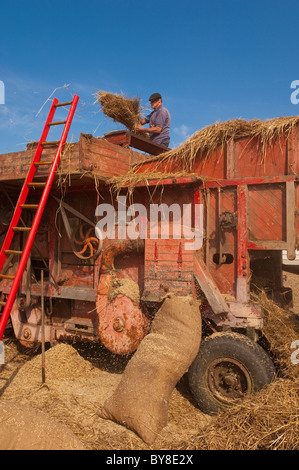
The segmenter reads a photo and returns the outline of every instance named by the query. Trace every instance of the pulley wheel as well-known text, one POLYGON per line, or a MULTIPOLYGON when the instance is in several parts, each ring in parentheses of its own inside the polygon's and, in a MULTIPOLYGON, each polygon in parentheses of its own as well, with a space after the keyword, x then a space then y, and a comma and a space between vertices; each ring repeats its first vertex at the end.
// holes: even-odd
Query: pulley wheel
POLYGON ((148 332, 150 323, 148 319, 131 299, 123 295, 119 295, 113 300, 107 303, 103 306, 103 300, 99 295, 97 302, 97 308, 99 319, 99 335, 102 342, 106 348, 115 353, 120 355, 124 355, 132 353, 136 350, 144 337, 148 332))

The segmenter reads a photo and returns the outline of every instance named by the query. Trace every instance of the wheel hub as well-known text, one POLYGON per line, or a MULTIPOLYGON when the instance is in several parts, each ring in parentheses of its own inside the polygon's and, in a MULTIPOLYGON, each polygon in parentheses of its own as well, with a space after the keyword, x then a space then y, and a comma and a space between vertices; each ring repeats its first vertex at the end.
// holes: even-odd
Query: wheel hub
POLYGON ((213 394, 223 403, 227 402, 228 403, 239 398, 241 398, 246 394, 251 392, 251 381, 249 373, 244 365, 234 359, 228 358, 219 358, 211 363, 208 373, 208 381, 209 387, 213 394))

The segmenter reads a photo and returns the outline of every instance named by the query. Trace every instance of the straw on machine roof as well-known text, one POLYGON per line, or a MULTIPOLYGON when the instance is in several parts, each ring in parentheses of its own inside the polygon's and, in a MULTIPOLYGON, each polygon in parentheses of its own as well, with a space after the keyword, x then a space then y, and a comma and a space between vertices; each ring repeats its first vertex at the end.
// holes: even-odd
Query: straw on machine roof
POLYGON ((234 119, 222 122, 218 122, 203 128, 197 131, 184 143, 180 147, 168 151, 151 159, 161 162, 168 160, 179 160, 186 170, 191 168, 195 158, 209 158, 213 152, 219 148, 224 149, 225 145, 230 139, 253 138, 257 138, 263 152, 266 152, 266 147, 274 144, 280 137, 284 136, 288 137, 294 127, 299 121, 299 116, 287 116, 270 119, 265 121, 257 119, 250 120, 238 119, 234 119))
POLYGON ((196 181, 206 181, 206 177, 202 177, 195 173, 191 173, 186 171, 176 172, 171 172, 147 171, 143 173, 135 173, 134 170, 130 170, 126 175, 116 176, 109 178, 108 183, 111 184, 113 190, 116 194, 125 187, 129 190, 134 189, 139 183, 146 184, 150 181, 155 181, 155 185, 161 184, 161 181, 167 179, 174 179, 188 177, 192 177, 196 181))
POLYGON ((218 122, 203 128, 193 134, 187 141, 177 148, 165 152, 157 156, 147 157, 132 168, 127 174, 112 178, 109 182, 117 189, 128 184, 132 186, 152 178, 160 178, 162 174, 173 175, 173 168, 179 169, 183 173, 191 174, 195 158, 204 159, 208 159, 215 150, 219 149, 224 152, 225 146, 230 139, 235 139, 248 138, 257 140, 257 144, 265 156, 267 148, 273 145, 280 137, 284 136, 287 138, 299 120, 299 116, 287 116, 270 119, 265 121, 254 119, 249 121, 242 119, 234 119, 223 122, 218 122), (152 164, 149 171, 138 171, 144 163, 154 162, 154 169, 152 164))

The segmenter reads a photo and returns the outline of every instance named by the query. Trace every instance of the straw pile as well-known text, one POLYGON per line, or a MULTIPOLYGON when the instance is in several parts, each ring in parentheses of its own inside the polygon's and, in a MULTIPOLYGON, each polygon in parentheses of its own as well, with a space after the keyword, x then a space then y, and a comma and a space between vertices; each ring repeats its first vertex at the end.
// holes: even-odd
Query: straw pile
POLYGON ((252 293, 252 298, 259 303, 262 307, 264 315, 264 322, 263 333, 269 344, 271 353, 274 357, 277 368, 283 377, 288 378, 299 377, 299 364, 292 364, 291 359, 291 344, 295 341, 299 339, 299 321, 293 313, 285 310, 268 298, 264 290, 257 293, 252 293))
POLYGON ((95 94, 98 103, 100 104, 103 113, 114 121, 122 124, 131 131, 134 131, 137 124, 140 124, 140 116, 142 109, 140 105, 140 99, 135 97, 129 98, 122 94, 115 94, 103 91, 100 91, 95 94))
POLYGON ((160 178, 164 175, 173 175, 175 171, 184 174, 191 174, 194 163, 196 157, 201 160, 209 159, 212 153, 217 150, 223 153, 227 142, 231 139, 251 138, 250 140, 256 139, 258 150, 262 152, 262 155, 266 156, 267 148, 273 146, 283 135, 286 139, 299 121, 299 117, 281 117, 263 121, 256 119, 248 121, 241 119, 236 119, 215 123, 203 128, 195 133, 184 143, 179 147, 168 151, 157 156, 148 157, 137 164, 126 175, 115 177, 108 181, 117 191, 120 187, 128 184, 132 187, 142 181, 160 178), (142 166, 147 163, 152 162, 148 170, 143 170, 142 166))
MULTIPOLYGON (((91 344, 79 347, 80 355, 72 346, 65 344, 57 344, 46 352, 46 383, 41 385, 41 358, 40 354, 29 360, 20 367, 21 356, 17 355, 15 344, 6 344, 6 365, 0 370, 1 386, 1 402, 28 405, 43 412, 69 428, 85 445, 89 449, 113 449, 130 450, 135 449, 145 450, 149 447, 133 432, 111 421, 101 419, 97 413, 98 409, 117 387, 121 379, 123 370, 129 360, 110 354, 102 347, 91 344)), ((169 425, 163 429, 156 442, 156 449, 169 449, 174 439, 191 437, 200 429, 211 421, 211 417, 205 415, 198 409, 184 396, 178 390, 174 390, 169 405, 169 425)))
MULTIPOLYGON (((293 340, 299 339, 299 323, 292 314, 280 308, 262 292, 253 295, 255 300, 260 302, 265 313, 264 334, 268 341, 278 369, 280 377, 255 395, 248 396, 239 404, 220 413, 215 417, 204 415, 194 404, 184 376, 171 395, 169 411, 169 423, 161 432, 155 444, 151 449, 197 450, 206 449, 226 449, 241 450, 256 449, 299 450, 299 385, 298 366, 290 363, 291 350, 290 345, 293 340)), ((14 344, 6 344, 6 364, 0 368, 1 388, 1 400, 16 402, 29 405, 49 415, 72 430, 81 441, 90 449, 109 449, 146 450, 150 448, 135 433, 111 421, 101 419, 97 414, 98 409, 117 387, 120 382, 125 365, 114 367, 113 363, 116 359, 97 349, 95 345, 90 345, 87 352, 89 360, 84 359, 73 347, 63 344, 58 344, 46 352, 46 385, 41 387, 41 355, 36 356, 21 366, 22 358, 16 351, 14 344), (96 360, 91 360, 92 354, 96 360)))
POLYGON ((298 407, 299 397, 299 377, 293 380, 278 379, 255 395, 245 398, 241 405, 235 406, 228 411, 220 412, 212 423, 201 433, 191 440, 174 444, 173 449, 198 450, 299 450, 299 411, 298 407))
MULTIPOLYGON (((83 376, 93 375, 95 372, 94 368, 90 362, 82 359, 82 358, 76 350, 69 345, 61 343, 49 349, 46 354, 47 360, 47 381, 50 382, 64 378, 71 380, 75 380, 83 376)), ((14 386, 22 383, 22 387, 25 387, 29 377, 35 377, 37 380, 37 384, 40 384, 41 372, 41 354, 32 359, 23 366, 18 373, 18 381, 16 381, 11 385, 14 386)))
POLYGON ((271 352, 274 356, 280 378, 275 379, 271 384, 255 394, 247 396, 241 403, 219 413, 213 422, 194 438, 188 441, 175 442, 172 449, 213 450, 299 450, 299 365, 291 364, 291 351, 290 346, 293 341, 299 339, 299 322, 293 314, 281 308, 266 296, 265 291, 261 291, 253 295, 253 299, 261 304, 265 315, 264 335, 269 342, 271 352))

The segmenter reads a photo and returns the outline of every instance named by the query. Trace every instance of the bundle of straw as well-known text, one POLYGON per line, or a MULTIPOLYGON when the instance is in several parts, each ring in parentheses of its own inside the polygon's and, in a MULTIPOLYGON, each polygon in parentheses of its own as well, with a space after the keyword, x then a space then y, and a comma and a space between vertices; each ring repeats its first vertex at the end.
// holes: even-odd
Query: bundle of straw
POLYGON ((98 103, 100 103, 102 112, 107 116, 111 118, 116 122, 121 123, 131 131, 135 131, 135 126, 140 123, 140 116, 142 109, 140 105, 140 99, 135 97, 129 98, 122 94, 122 95, 110 93, 104 91, 100 91, 95 94, 98 103))
POLYGON ((262 289, 260 289, 256 292, 252 292, 251 296, 253 300, 261 305, 263 311, 264 319, 263 333, 268 341, 271 352, 275 358, 276 365, 281 375, 286 378, 291 378, 295 377, 299 378, 299 364, 293 364, 291 361, 291 344, 299 338, 299 318, 292 312, 282 308, 272 300, 268 298, 267 293, 262 289))

